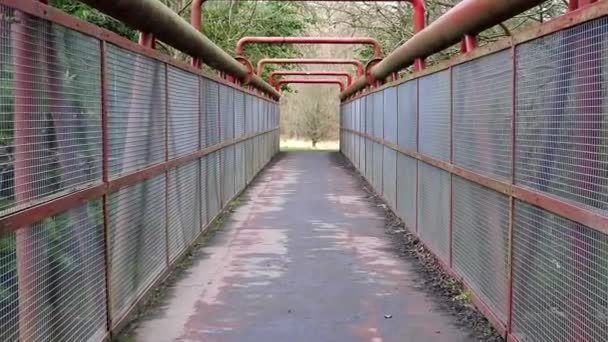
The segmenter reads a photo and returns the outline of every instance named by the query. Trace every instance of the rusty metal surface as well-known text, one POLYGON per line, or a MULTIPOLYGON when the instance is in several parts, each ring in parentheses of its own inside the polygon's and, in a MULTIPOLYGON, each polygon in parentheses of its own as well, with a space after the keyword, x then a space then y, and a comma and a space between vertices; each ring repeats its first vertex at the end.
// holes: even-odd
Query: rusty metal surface
POLYGON ((244 194, 242 203, 225 226, 203 251, 204 257, 196 262, 189 274, 172 289, 173 295, 165 309, 154 319, 142 322, 137 332, 137 341, 385 341, 472 341, 466 332, 453 326, 450 318, 435 310, 421 290, 411 265, 393 253, 390 242, 384 233, 382 212, 367 201, 358 181, 337 164, 330 153, 304 153, 288 154, 261 174, 259 180, 244 194), (393 319, 384 319, 385 314, 391 314, 393 319))

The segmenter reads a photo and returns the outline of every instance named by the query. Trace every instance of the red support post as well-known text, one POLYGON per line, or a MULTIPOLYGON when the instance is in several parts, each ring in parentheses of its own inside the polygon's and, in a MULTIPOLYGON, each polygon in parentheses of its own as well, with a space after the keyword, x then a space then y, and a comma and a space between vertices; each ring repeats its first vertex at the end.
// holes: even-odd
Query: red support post
POLYGON ((471 52, 473 50, 478 47, 476 37, 473 35, 465 35, 461 41, 460 52, 463 53, 471 52))
POLYGON ((142 32, 140 32, 138 42, 140 45, 153 49, 155 49, 155 38, 153 34, 142 32))
MULTIPOLYGON (((202 26, 202 4, 207 0, 193 0, 191 7, 191 24, 197 31, 201 32, 202 26)), ((198 68, 202 68, 202 59, 193 57, 191 62, 192 66, 198 68)))

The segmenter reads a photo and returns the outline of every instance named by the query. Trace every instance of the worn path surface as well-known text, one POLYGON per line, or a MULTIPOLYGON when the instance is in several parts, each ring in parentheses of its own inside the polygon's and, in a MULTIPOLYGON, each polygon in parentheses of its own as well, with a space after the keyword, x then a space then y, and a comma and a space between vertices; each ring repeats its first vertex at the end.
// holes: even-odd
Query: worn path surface
POLYGON ((308 152, 294 152, 286 155, 262 173, 254 184, 242 197, 242 204, 224 226, 203 250, 203 257, 195 263, 188 275, 176 284, 168 304, 156 318, 142 322, 136 332, 137 341, 218 341, 303 342, 360 341, 379 342, 472 341, 467 333, 454 325, 453 319, 434 307, 433 302, 420 288, 413 265, 396 255, 389 239, 384 233, 382 213, 369 202, 357 179, 335 161, 339 158, 330 153, 308 152))

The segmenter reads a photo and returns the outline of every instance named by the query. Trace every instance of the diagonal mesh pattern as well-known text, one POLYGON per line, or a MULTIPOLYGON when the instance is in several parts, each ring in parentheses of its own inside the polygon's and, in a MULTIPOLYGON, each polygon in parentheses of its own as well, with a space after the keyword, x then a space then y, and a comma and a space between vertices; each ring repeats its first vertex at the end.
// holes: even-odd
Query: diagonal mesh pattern
MULTIPOLYGON (((3 240, 15 245, 5 247, 15 250, 17 258, 12 267, 16 267, 17 278, 12 278, 9 282, 19 280, 18 287, 9 288, 18 291, 19 328, 21 340, 36 341, 74 341, 101 340, 106 334, 106 313, 104 247, 104 236, 100 200, 93 200, 60 214, 49 217, 28 227, 24 227, 17 231, 15 239, 3 240)), ((8 328, 8 333, 16 337, 17 327, 8 328)), ((9 317, 1 317, 0 322, 6 322, 9 317)), ((1 294, 14 298, 16 294, 1 294)))
POLYGON ((203 105, 204 109, 203 115, 203 119, 205 123, 205 135, 204 146, 207 147, 219 143, 219 84, 207 79, 203 79, 203 87, 205 92, 203 105))
POLYGON ((516 201, 514 214, 513 271, 513 332, 519 341, 604 341, 608 340, 608 266, 608 237, 601 233, 553 214, 534 206, 516 201))
POLYGON ((455 176, 453 180, 453 262, 455 271, 462 276, 468 285, 490 309, 500 321, 506 324, 507 318, 508 276, 508 236, 509 214, 509 200, 507 196, 455 176))
POLYGON ((200 231, 200 203, 198 197, 200 191, 198 186, 199 182, 200 171, 198 167, 198 161, 195 161, 168 171, 168 204, 167 202, 169 227, 168 231, 169 241, 169 252, 170 260, 173 260, 183 252, 197 236, 200 231))
POLYGON ((450 70, 445 70, 424 77, 419 80, 419 151, 430 156, 446 161, 450 161, 451 150, 450 141, 450 70))
POLYGON ((120 321, 135 302, 167 266, 166 261, 167 244, 166 240, 165 185, 165 175, 161 174, 155 177, 124 188, 110 194, 108 204, 110 261, 112 266, 110 276, 112 315, 113 323, 120 321))
POLYGON ((444 262, 449 262, 450 224, 450 181, 451 175, 447 172, 422 162, 419 162, 418 189, 418 227, 419 233, 422 239, 433 252, 442 258, 444 262))
POLYGON ((101 180, 101 86, 99 41, 61 26, 0 6, 0 59, 1 63, 0 78, 2 85, 0 100, 0 211, 4 213, 17 211, 55 195, 87 186, 101 180))
POLYGON ((516 183, 599 209, 606 214, 608 207, 608 153, 604 147, 607 143, 608 129, 607 109, 605 99, 608 94, 606 89, 608 54, 606 49, 608 28, 608 18, 602 18, 517 46, 517 82, 516 123, 517 127, 516 146, 516 183))
POLYGON ((166 125, 165 88, 164 84, 166 77, 164 64, 147 57, 122 49, 112 45, 108 45, 106 56, 106 73, 108 112, 108 155, 109 173, 114 176, 131 172, 161 162, 165 160, 165 129, 166 125))
POLYGON ((409 149, 415 151, 417 150, 417 115, 418 109, 417 86, 417 80, 413 80, 404 83, 398 86, 398 125, 398 144, 401 146, 409 149))
POLYGON ((199 80, 197 76, 193 74, 168 65, 168 83, 167 81, 169 109, 168 114, 169 118, 168 123, 168 138, 169 158, 171 159, 199 150, 199 144, 198 138, 199 134, 198 128, 199 124, 199 80))

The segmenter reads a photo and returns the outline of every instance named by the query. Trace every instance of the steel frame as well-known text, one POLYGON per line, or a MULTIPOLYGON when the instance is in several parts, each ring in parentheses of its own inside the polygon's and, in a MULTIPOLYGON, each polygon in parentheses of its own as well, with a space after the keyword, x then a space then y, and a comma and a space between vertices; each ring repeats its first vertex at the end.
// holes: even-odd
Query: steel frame
POLYGON ((275 89, 280 92, 281 85, 286 84, 335 84, 339 85, 341 91, 345 90, 345 86, 344 82, 338 79, 282 79, 277 81, 275 85, 275 89))
POLYGON ((342 76, 346 78, 346 85, 350 85, 352 82, 352 77, 350 73, 346 71, 294 71, 287 70, 283 71, 273 71, 269 74, 268 79, 268 83, 272 86, 274 86, 274 80, 275 76, 342 76))

